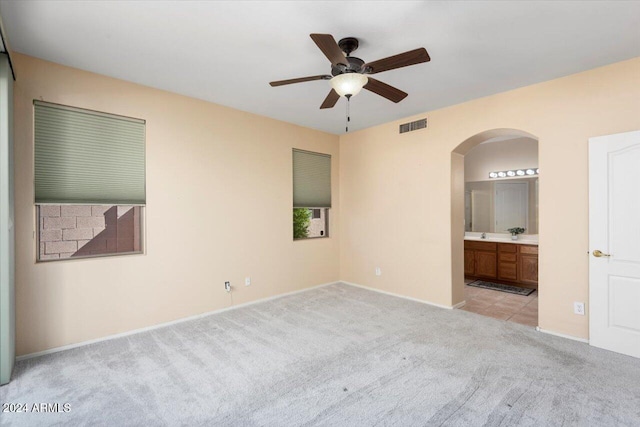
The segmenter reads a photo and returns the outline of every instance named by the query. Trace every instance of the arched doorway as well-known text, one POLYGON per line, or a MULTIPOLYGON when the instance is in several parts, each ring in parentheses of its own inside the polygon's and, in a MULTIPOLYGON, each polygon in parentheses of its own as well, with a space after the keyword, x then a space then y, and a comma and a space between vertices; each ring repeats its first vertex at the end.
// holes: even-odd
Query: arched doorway
MULTIPOLYGON (((465 213, 465 156, 473 149, 484 143, 499 142, 503 141, 507 144, 510 140, 523 139, 531 140, 536 143, 536 163, 537 161, 537 147, 538 137, 520 129, 501 128, 484 131, 474 135, 461 142, 451 153, 451 237, 452 275, 451 292, 453 307, 462 307, 465 303, 465 222, 468 226, 468 205, 465 213)), ((501 265, 498 261, 499 254, 495 253, 496 270, 501 265)), ((517 265, 520 265, 520 257, 518 257, 517 265)), ((501 282, 496 276, 495 282, 501 282)), ((504 238, 509 238, 508 233, 504 238)), ((498 238, 503 236, 494 236, 498 238)), ((508 281, 502 283, 508 284, 508 281)))

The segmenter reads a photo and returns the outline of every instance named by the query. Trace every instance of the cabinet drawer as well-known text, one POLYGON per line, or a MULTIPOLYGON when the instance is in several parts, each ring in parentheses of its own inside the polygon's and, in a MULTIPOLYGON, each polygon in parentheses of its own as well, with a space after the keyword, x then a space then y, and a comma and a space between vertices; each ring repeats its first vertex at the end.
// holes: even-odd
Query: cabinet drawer
POLYGON ((513 244, 505 244, 502 243, 498 244, 498 250, 501 252, 517 253, 517 245, 513 244))
POLYGON ((486 251, 497 251, 497 243, 490 242, 486 242, 472 241, 465 240, 464 244, 464 248, 467 249, 474 249, 486 251))
POLYGON ((515 281, 518 279, 517 272, 517 263, 500 263, 498 269, 498 278, 506 280, 515 281))
POLYGON ((523 254, 538 254, 538 246, 524 245, 520 245, 520 253, 523 254))
POLYGON ((499 258, 500 262, 511 262, 515 263, 516 261, 517 256, 516 253, 502 253, 502 251, 499 255, 499 258))

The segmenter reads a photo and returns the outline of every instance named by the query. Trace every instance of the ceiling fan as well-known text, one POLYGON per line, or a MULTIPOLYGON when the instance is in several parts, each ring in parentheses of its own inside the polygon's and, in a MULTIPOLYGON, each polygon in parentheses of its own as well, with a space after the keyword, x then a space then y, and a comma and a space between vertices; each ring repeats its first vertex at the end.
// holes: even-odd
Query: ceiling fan
POLYGON ((379 95, 396 103, 404 99, 408 94, 394 87, 368 76, 369 75, 404 67, 430 61, 430 58, 425 48, 420 48, 371 62, 366 63, 361 59, 349 55, 359 47, 359 41, 353 37, 342 38, 337 44, 332 34, 309 34, 312 39, 331 63, 331 75, 327 74, 270 82, 271 87, 317 80, 329 80, 332 88, 319 109, 333 108, 340 96, 344 96, 348 99, 359 92, 363 88, 379 95))

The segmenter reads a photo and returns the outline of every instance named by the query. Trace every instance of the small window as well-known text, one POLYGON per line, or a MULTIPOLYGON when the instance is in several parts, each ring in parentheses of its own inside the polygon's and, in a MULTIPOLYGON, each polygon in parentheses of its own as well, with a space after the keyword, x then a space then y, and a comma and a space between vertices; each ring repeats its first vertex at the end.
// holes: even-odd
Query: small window
POLYGON ((328 213, 329 209, 325 208, 316 209, 300 208, 293 208, 294 239, 303 239, 323 237, 328 237, 328 213), (317 210, 318 215, 316 218, 315 214, 317 210))
POLYGON ((294 149, 293 154, 293 234, 294 240, 329 236, 329 209, 331 205, 331 155, 294 149))
POLYGON ((143 120, 38 101, 34 101, 35 192, 38 238, 37 261, 44 261, 129 253, 141 253, 142 249, 142 212, 146 202, 145 179, 145 124, 143 120))
POLYGON ((57 260, 69 258, 80 258, 119 254, 142 253, 142 227, 141 206, 105 205, 38 205, 38 222, 39 226, 38 239, 38 261, 44 261, 57 260))

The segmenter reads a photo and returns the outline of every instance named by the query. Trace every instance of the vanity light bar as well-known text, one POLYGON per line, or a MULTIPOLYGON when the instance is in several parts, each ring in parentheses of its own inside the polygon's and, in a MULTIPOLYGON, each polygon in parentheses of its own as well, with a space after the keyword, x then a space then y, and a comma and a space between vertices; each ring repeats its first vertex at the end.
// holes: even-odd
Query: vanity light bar
POLYGON ((503 171, 489 172, 489 178, 503 178, 521 176, 533 176, 539 174, 539 168, 530 168, 526 169, 522 169, 503 171))

